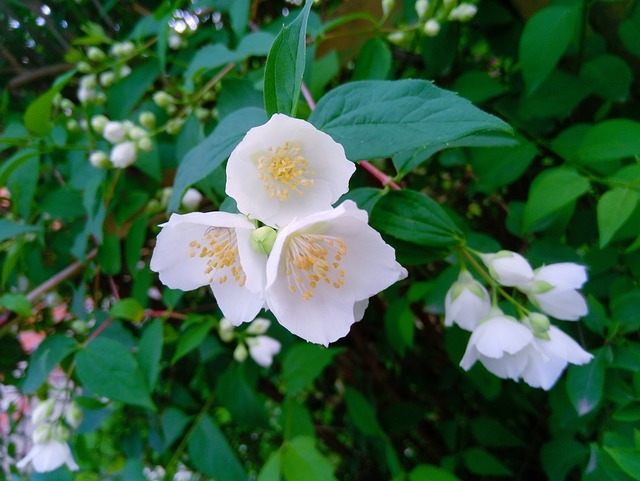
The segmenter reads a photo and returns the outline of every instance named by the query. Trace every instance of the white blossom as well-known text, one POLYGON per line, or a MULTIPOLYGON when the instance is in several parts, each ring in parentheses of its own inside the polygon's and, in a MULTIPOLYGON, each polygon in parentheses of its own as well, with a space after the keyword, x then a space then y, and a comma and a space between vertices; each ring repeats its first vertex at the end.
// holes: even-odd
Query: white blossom
POLYGON ((585 298, 576 290, 581 288, 587 279, 586 268, 578 264, 568 262, 546 265, 535 270, 533 280, 517 288, 526 293, 533 304, 547 314, 562 320, 577 320, 588 313, 588 308, 585 298))
POLYGON ((127 132, 125 126, 122 122, 114 121, 108 121, 104 126, 102 132, 104 138, 108 141, 112 143, 119 143, 124 141, 127 132))
POLYGON ((265 318, 257 318, 251 322, 246 331, 248 334, 255 335, 260 335, 265 334, 271 325, 271 321, 265 318))
POLYGON ((199 213, 195 212, 183 215, 173 214, 167 223, 163 224, 151 260, 150 269, 159 273, 160 281, 172 289, 191 290, 206 285, 210 286, 224 316, 234 325, 253 320, 264 305, 264 296, 266 256, 254 252, 250 246, 250 236, 255 226, 244 215, 221 212, 199 213))
POLYGON ((423 29, 423 30, 425 34, 426 35, 430 37, 434 37, 438 35, 441 29, 441 26, 439 22, 435 19, 429 19, 429 20, 425 22, 423 29))
POLYGON ((268 336, 262 335, 253 337, 249 337, 245 340, 249 349, 249 354, 257 364, 263 367, 270 367, 273 361, 273 357, 280 352, 281 346, 280 342, 268 336))
POLYGON ((445 326, 450 326, 455 323, 465 330, 472 331, 481 319, 485 318, 488 315, 491 308, 491 303, 488 291, 466 270, 461 270, 458 278, 447 292, 445 299, 445 326))
POLYGON ((394 249, 385 243, 379 234, 367 224, 367 213, 357 208, 353 201, 346 201, 337 208, 320 212, 295 220, 279 231, 267 262, 266 298, 268 306, 280 324, 293 333, 308 341, 326 345, 346 335, 352 324, 362 318, 366 300, 407 275, 406 270, 396 262, 394 249))
POLYGON ((113 147, 110 154, 110 159, 114 167, 119 168, 125 168, 133 164, 137 158, 137 153, 136 144, 131 141, 127 141, 118 144, 113 147))
POLYGON ((43 443, 35 444, 24 458, 16 464, 17 468, 22 469, 26 467, 30 462, 33 466, 34 470, 38 472, 47 472, 55 470, 65 464, 71 470, 78 470, 79 468, 74 459, 70 449, 67 443, 53 439, 51 439, 43 443))
POLYGON ((477 8, 474 4, 463 3, 453 9, 449 14, 449 20, 455 21, 466 22, 471 20, 475 16, 477 12, 477 8))
POLYGON ((251 129, 233 151, 228 161, 226 191, 228 195, 234 198, 240 211, 271 226, 284 226, 295 218, 299 218, 321 210, 329 209, 348 188, 348 182, 356 166, 346 158, 343 147, 326 134, 318 130, 310 123, 281 114, 274 114, 266 124, 251 129))
POLYGON ((203 198, 202 194, 198 190, 194 188, 189 188, 182 197, 181 202, 182 207, 188 210, 195 210, 200 204, 203 198))
POLYGON ((483 254, 481 257, 486 266, 487 266, 492 277, 501 284, 505 286, 513 286, 526 284, 534 279, 534 275, 533 270, 527 260, 521 255, 511 251, 503 250, 493 254, 483 254))

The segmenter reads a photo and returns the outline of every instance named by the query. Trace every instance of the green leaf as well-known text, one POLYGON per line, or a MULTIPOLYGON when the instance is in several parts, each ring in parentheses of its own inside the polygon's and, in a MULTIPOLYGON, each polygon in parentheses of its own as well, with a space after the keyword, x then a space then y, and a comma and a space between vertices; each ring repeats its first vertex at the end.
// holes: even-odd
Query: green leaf
POLYGON ((273 43, 266 62, 264 80, 264 89, 265 109, 269 118, 276 113, 281 113, 294 116, 300 91, 305 65, 306 43, 306 33, 309 14, 313 1, 307 0, 305 5, 295 20, 281 30, 273 43))
POLYGON ((286 481, 337 481, 333 473, 334 469, 332 463, 321 454, 316 448, 314 439, 309 437, 298 437, 283 445, 281 449, 281 469, 286 481))
POLYGON ((589 190, 590 186, 589 180, 570 167, 559 167, 546 170, 539 174, 532 183, 529 192, 529 197, 524 209, 522 228, 524 232, 529 232, 535 229, 537 223, 575 201, 589 190))
POLYGON ((146 408, 155 409, 154 405, 150 397, 145 377, 135 358, 127 348, 119 342, 108 338, 98 337, 90 342, 87 346, 76 355, 76 368, 77 374, 84 387, 97 394, 123 403, 141 406, 146 408))
POLYGON ((352 189, 343 196, 343 200, 348 199, 353 200, 357 204, 359 208, 365 210, 370 214, 377 201, 384 196, 384 190, 371 187, 360 187, 352 189))
POLYGON ((383 41, 378 37, 375 37, 366 41, 362 46, 356 61, 353 76, 353 80, 383 80, 387 79, 391 70, 392 59, 392 55, 387 43, 383 41))
POLYGON ((602 195, 598 201, 597 208, 597 219, 600 238, 599 243, 601 249, 609 244, 614 235, 624 224, 634 211, 638 201, 638 194, 630 189, 622 188, 615 188, 602 195))
POLYGON ((627 50, 636 56, 640 58, 640 11, 636 8, 632 17, 621 22, 618 28, 618 35, 622 43, 627 50))
POLYGON ((547 78, 569 46, 581 17, 581 10, 571 5, 554 5, 542 9, 532 16, 526 24, 520 39, 519 52, 519 58, 523 75, 528 92, 532 92, 547 78))
POLYGON ((273 452, 266 462, 263 466, 258 475, 257 481, 282 481, 281 470, 281 455, 280 450, 273 452))
POLYGON ((282 405, 282 415, 281 424, 285 427, 283 435, 286 440, 292 439, 298 436, 304 436, 315 437, 315 428, 313 420, 309 411, 304 404, 300 403, 295 397, 286 397, 282 405))
POLYGON ((0 297, 0 306, 1 306, 22 316, 32 316, 32 308, 31 303, 25 295, 19 294, 5 294, 0 297))
POLYGON ((604 449, 613 459, 621 469, 635 480, 640 480, 640 448, 614 448, 605 446, 604 449))
POLYGON ((152 59, 144 63, 136 66, 130 75, 114 84, 108 91, 107 96, 107 109, 109 114, 109 118, 113 120, 122 120, 129 114, 155 81, 161 72, 160 60, 152 59))
POLYGON ((60 335, 54 335, 45 338, 31 356, 28 367, 26 376, 22 386, 22 391, 26 394, 32 394, 44 383, 52 369, 76 349, 78 345, 74 339, 60 335))
POLYGON ((115 303, 109 311, 110 316, 120 319, 125 319, 134 322, 140 322, 144 316, 144 309, 136 299, 132 298, 125 298, 115 303))
POLYGON ((54 99, 57 95, 77 71, 74 69, 59 77, 54 84, 53 87, 33 101, 26 109, 23 120, 26 127, 35 134, 42 135, 47 134, 53 127, 51 120, 51 112, 54 99))
POLYGON ((453 247, 459 244, 464 236, 439 204, 426 196, 417 192, 408 190, 392 191, 378 201, 374 207, 371 217, 370 222, 374 228, 399 239, 424 246, 435 247, 453 247))
POLYGON ((139 348, 136 357, 146 380, 149 391, 152 391, 156 383, 160 369, 159 365, 162 353, 163 341, 163 327, 161 319, 156 319, 147 324, 140 339, 139 348))
POLYGON ((628 97, 630 88, 633 78, 633 73, 625 61, 614 55, 605 54, 594 58, 584 64, 579 75, 594 87, 594 92, 604 98, 616 102, 624 102, 628 97))
POLYGON ((603 162, 631 157, 640 154, 640 122, 626 119, 610 119, 597 124, 587 131, 577 152, 577 157, 580 162, 589 163, 603 162))
POLYGON ((42 229, 39 226, 27 225, 12 221, 3 219, 0 219, 0 242, 2 242, 13 237, 26 233, 33 232, 38 232, 42 229))
POLYGON ((380 436, 383 432, 377 418, 375 409, 367 399, 359 392, 353 388, 347 387, 345 391, 345 399, 349 416, 359 430, 365 434, 373 436, 380 436))
POLYGON ((192 324, 181 334, 173 357, 170 363, 175 364, 180 359, 195 349, 200 346, 200 345, 214 326, 214 320, 210 318, 205 320, 195 322, 192 324))
POLYGON ((180 203, 181 198, 188 187, 210 175, 230 154, 235 147, 251 128, 263 124, 266 120, 263 110, 255 108, 246 108, 237 111, 225 117, 205 140, 189 151, 178 167, 168 208, 169 211, 176 211, 180 203))
POLYGON ((333 358, 343 350, 332 348, 326 348, 313 344, 308 344, 296 344, 288 350, 283 361, 282 370, 282 377, 286 394, 292 396, 301 391, 313 382, 331 362, 333 358))
POLYGON ((102 243, 99 248, 98 254, 96 258, 97 263, 99 264, 105 275, 115 275, 119 273, 121 269, 121 246, 120 237, 116 234, 105 234, 102 243))
POLYGON ((232 363, 228 369, 217 378, 216 391, 221 404, 228 408, 236 423, 253 429, 264 429, 269 427, 268 417, 265 409, 264 402, 258 396, 254 387, 248 382, 245 367, 236 363, 232 363))
POLYGON ((640 328, 640 291, 633 289, 613 298, 611 305, 611 317, 616 323, 620 325, 620 330, 625 333, 634 331, 640 328))
POLYGON ((578 415, 583 416, 593 411, 599 404, 603 395, 605 376, 605 369, 607 362, 605 356, 605 351, 601 350, 593 360, 587 364, 579 366, 575 365, 570 365, 568 369, 566 382, 567 394, 574 408, 578 415))
POLYGON ((483 446, 492 447, 502 447, 523 446, 525 443, 518 438, 498 421, 496 419, 485 416, 480 416, 472 420, 471 425, 471 432, 478 443, 483 446))
POLYGON ((473 447, 466 450, 461 454, 465 465, 472 473, 480 475, 493 476, 512 476, 513 472, 507 467, 497 458, 482 448, 473 447))
POLYGON ((459 76, 453 85, 452 90, 456 91, 461 96, 476 104, 482 103, 495 97, 504 94, 509 89, 498 80, 489 76, 488 72, 482 71, 469 71, 459 76))
POLYGON ((460 481, 460 479, 450 472, 437 466, 421 464, 415 467, 409 474, 409 481, 460 481))
POLYGON ((221 481, 248 481, 248 477, 236 455, 222 432, 209 416, 205 415, 200 420, 188 442, 188 452, 196 468, 207 476, 215 478, 221 481))
POLYGON ((354 161, 381 157, 390 157, 400 152, 430 147, 445 148, 451 142, 483 132, 496 131, 511 133, 511 128, 501 120, 478 109, 467 100, 459 97, 453 93, 437 88, 429 81, 408 79, 392 81, 375 80, 354 82, 340 86, 332 90, 321 99, 309 119, 317 128, 325 132, 344 147, 348 158, 354 161))
POLYGON ((572 438, 567 436, 555 439, 543 445, 541 452, 541 459, 544 470, 547 475, 549 480, 565 480, 570 471, 584 462, 588 454, 588 447, 583 443, 579 442, 572 438), (557 454, 562 452, 562 457, 557 454))
POLYGON ((164 436, 164 447, 167 449, 177 440, 187 427, 191 419, 191 417, 187 415, 181 410, 172 406, 162 413, 161 420, 162 431, 164 436))
POLYGON ((392 300, 384 314, 385 330, 388 342, 399 355, 403 356, 407 349, 412 349, 414 345, 415 328, 416 318, 407 300, 402 298, 392 300))

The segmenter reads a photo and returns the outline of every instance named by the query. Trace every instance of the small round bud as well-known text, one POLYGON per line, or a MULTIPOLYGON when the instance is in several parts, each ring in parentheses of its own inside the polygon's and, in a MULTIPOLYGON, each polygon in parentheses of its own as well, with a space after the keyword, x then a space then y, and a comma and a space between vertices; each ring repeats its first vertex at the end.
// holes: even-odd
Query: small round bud
POLYGON ((415 9, 417 14, 419 18, 420 19, 424 18, 429 8, 429 1, 427 0, 417 0, 415 4, 415 9))
POLYGON ((163 209, 167 207, 173 192, 173 188, 171 187, 166 187, 162 189, 160 196, 160 203, 163 209))
POLYGON ((266 333, 269 328, 271 323, 268 319, 262 318, 257 318, 251 322, 247 329, 247 333, 254 335, 262 335, 266 333))
POLYGON ((182 39, 179 34, 175 32, 171 32, 169 35, 168 40, 168 46, 173 50, 177 50, 181 48, 182 44, 182 39))
POLYGON ((219 336, 223 342, 229 342, 235 337, 234 328, 233 324, 226 318, 220 318, 219 331, 219 336))
POLYGON ((155 104, 162 108, 166 108, 175 103, 175 98, 163 91, 158 91, 153 94, 153 100, 155 104))
POLYGON ((175 135, 179 133, 185 122, 185 120, 183 119, 177 118, 169 121, 166 128, 167 133, 171 135, 175 135))
POLYGON ((109 121, 109 120, 106 116, 102 115, 95 115, 91 120, 91 125, 93 129, 96 133, 101 134, 104 130, 105 127, 109 121))
POLYGON ((128 132, 129 137, 133 140, 137 140, 142 138, 146 136, 148 134, 146 130, 138 126, 132 125, 128 132))
POLYGON ((143 112, 139 115, 139 120, 140 124, 144 126, 146 128, 151 130, 155 129, 156 123, 156 119, 155 115, 151 112, 147 111, 143 112))
POLYGON ((434 37, 438 35, 440 31, 441 27, 440 23, 436 20, 434 19, 430 19, 425 23, 423 28, 425 35, 429 36, 430 37, 434 37))
POLYGON ((84 75, 80 80, 80 85, 88 89, 92 89, 96 87, 97 85, 97 79, 95 74, 87 74, 89 75, 84 75))
POLYGON ((182 197, 181 202, 182 207, 187 210, 192 211, 197 209, 201 202, 203 197, 201 193, 197 189, 193 188, 189 188, 182 197))
POLYGON ((123 57, 127 57, 133 55, 135 51, 135 45, 130 41, 124 41, 126 42, 117 43, 112 47, 112 51, 116 56, 123 57))
POLYGON ((475 16, 477 12, 477 7, 474 5, 466 3, 463 3, 453 9, 449 14, 448 18, 453 21, 467 22, 471 20, 475 16))
POLYGON ((39 426, 33 431, 32 435, 32 439, 35 444, 44 444, 52 438, 52 434, 53 429, 51 424, 45 424, 40 426, 39 426))
POLYGON ((250 244, 253 250, 261 254, 269 255, 275 242, 277 235, 276 231, 272 228, 267 226, 263 226, 256 229, 250 234, 250 244))
POLYGON ((106 153, 101 151, 96 151, 91 153, 89 157, 89 161, 94 167, 98 168, 103 169, 111 167, 111 163, 106 153))
POLYGON ((122 142, 125 138, 127 132, 125 126, 122 122, 112 121, 108 121, 104 127, 102 133, 104 138, 108 141, 112 143, 117 143, 122 142))
POLYGON ((79 120, 79 128, 83 131, 88 131, 88 124, 87 119, 83 118, 79 120))
POLYGON ((216 97, 216 92, 212 90, 207 90, 203 95, 203 97, 202 97, 205 102, 209 102, 214 100, 216 97))
POLYGON ((96 62, 100 62, 104 60, 105 58, 105 54, 100 48, 93 46, 88 48, 87 53, 87 57, 92 61, 96 62))
POLYGON ((106 95, 104 92, 100 91, 97 91, 95 95, 94 101, 96 105, 103 105, 106 101, 106 95))
POLYGON ((107 88, 114 84, 114 83, 116 79, 115 73, 111 71, 107 71, 100 74, 99 79, 100 85, 106 88, 107 88))
POLYGON ((60 102, 60 108, 64 110, 74 110, 72 109, 76 106, 75 105, 71 100, 67 98, 63 98, 60 102))
POLYGON ((545 315, 541 313, 536 312, 532 312, 528 317, 530 325, 535 333, 545 333, 549 330, 550 326, 550 322, 549 318, 545 315))
POLYGON ((177 111, 177 106, 175 105, 170 105, 165 109, 168 114, 171 115, 175 114, 177 111))
MULTIPOLYGON (((72 331, 80 335, 84 335, 88 334, 89 330, 89 325, 87 321, 79 319, 77 319, 72 322, 70 326, 72 331)), ((106 163, 106 166, 109 167, 110 163, 107 156, 104 152, 99 152, 103 155, 101 160, 106 163)), ((103 168, 101 165, 99 168, 103 168)), ((94 152, 93 154, 98 152, 94 152)), ((91 156, 90 159, 91 162, 91 156)))
POLYGON ((150 152, 153 148, 153 144, 152 140, 148 137, 142 137, 144 138, 140 138, 137 142, 137 145, 139 149, 146 152, 150 152))
POLYGON ((240 363, 244 362, 247 359, 248 355, 248 351, 245 345, 243 344, 239 344, 236 348, 233 353, 233 356, 236 361, 240 363))
POLYGON ((92 68, 90 64, 86 62, 82 61, 77 64, 78 71, 79 71, 82 73, 87 73, 91 72, 92 68))
POLYGON ((70 132, 75 132, 79 130, 79 126, 78 122, 74 119, 69 119, 66 123, 66 129, 70 132))
POLYGON ((203 122, 207 120, 210 116, 211 113, 210 110, 202 107, 198 107, 195 111, 195 114, 199 121, 203 122))
POLYGON ((71 403, 67 405, 63 413, 65 421, 74 429, 79 426, 83 416, 83 412, 79 405, 73 400, 71 403))
POLYGON ((69 440, 70 435, 70 431, 66 427, 59 423, 55 423, 51 428, 51 439, 60 442, 65 442, 69 440))
POLYGON ((383 15, 386 16, 391 12, 395 5, 395 0, 382 0, 382 5, 383 15))
POLYGON ((124 78, 130 75, 132 71, 131 67, 125 64, 120 67, 118 71, 118 75, 120 78, 124 78))
POLYGON ((77 96, 80 103, 84 105, 90 103, 95 100, 96 96, 96 91, 93 89, 85 87, 81 85, 77 92, 77 96))
POLYGON ((407 35, 405 32, 401 31, 391 32, 387 37, 387 39, 392 43, 396 45, 400 45, 404 43, 407 39, 407 35))
POLYGON ((135 143, 130 141, 117 144, 112 148, 110 155, 110 159, 114 167, 119 168, 125 168, 133 164, 137 158, 137 151, 135 143))
POLYGON ((33 410, 31 416, 31 420, 32 424, 36 425, 41 424, 49 420, 49 418, 53 415, 55 404, 55 399, 48 399, 44 401, 39 403, 33 410))

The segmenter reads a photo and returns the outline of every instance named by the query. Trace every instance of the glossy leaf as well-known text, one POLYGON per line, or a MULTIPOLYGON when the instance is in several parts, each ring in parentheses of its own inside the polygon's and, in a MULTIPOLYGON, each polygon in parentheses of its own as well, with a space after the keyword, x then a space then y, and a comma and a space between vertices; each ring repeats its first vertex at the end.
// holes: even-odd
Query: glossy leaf
POLYGON ((26 394, 32 394, 43 384, 54 367, 64 360, 70 354, 76 349, 78 345, 74 339, 61 335, 56 335, 45 338, 32 355, 29 364, 24 382, 22 386, 22 391, 26 394))
POLYGON ((290 396, 294 395, 305 388, 314 381, 331 362, 334 356, 340 353, 341 349, 331 348, 326 348, 313 344, 297 344, 286 352, 282 367, 282 376, 285 387, 285 392, 290 396))
POLYGON ((304 479, 306 481, 337 481, 333 473, 334 469, 332 463, 317 450, 314 439, 307 437, 298 437, 285 444, 281 449, 281 466, 282 472, 286 481, 299 481, 304 479))
POLYGON ((640 122, 626 119, 610 119, 595 125, 587 131, 578 150, 577 155, 579 161, 586 163, 595 163, 621 159, 640 154, 640 122))
POLYGON ((570 365, 567 371, 566 389, 570 400, 576 412, 581 416, 588 414, 598 407, 602 398, 605 378, 605 369, 606 365, 605 352, 603 349, 597 355, 590 363, 580 366, 570 365))
POLYGON ((629 218, 633 212, 638 202, 638 194, 630 189, 620 188, 615 188, 608 191, 598 200, 597 213, 598 228, 600 237, 599 242, 601 248, 605 247, 616 233, 624 224, 629 218))

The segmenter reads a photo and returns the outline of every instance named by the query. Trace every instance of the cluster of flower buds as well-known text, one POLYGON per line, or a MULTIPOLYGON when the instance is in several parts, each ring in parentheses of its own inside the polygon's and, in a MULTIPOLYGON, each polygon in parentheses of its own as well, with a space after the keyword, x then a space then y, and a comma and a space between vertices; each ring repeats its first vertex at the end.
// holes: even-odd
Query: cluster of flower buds
MULTIPOLYGON (((113 145, 109 154, 99 150, 92 152, 89 158, 91 164, 98 168, 106 168, 110 167, 125 168, 133 164, 137 159, 140 151, 149 151, 153 149, 153 144, 148 130, 127 120, 121 122, 109 120, 105 115, 96 115, 91 120, 91 127, 98 134, 102 135, 105 140, 113 145)), ((155 123, 155 118, 151 112, 143 112, 140 116, 140 124, 152 127, 155 123)))
POLYGON ((96 46, 92 46, 88 47, 85 53, 87 59, 78 63, 78 70, 86 75, 81 78, 79 87, 77 93, 78 100, 84 105, 93 104, 101 105, 106 99, 106 94, 98 88, 99 86, 105 88, 109 87, 119 80, 128 76, 132 71, 131 67, 124 62, 129 58, 136 53, 136 47, 131 41, 113 44, 110 50, 110 58, 108 58, 106 53, 100 48, 96 46), (105 70, 108 66, 106 63, 110 65, 114 58, 118 61, 114 66, 105 70), (101 72, 99 75, 95 72, 101 72))
POLYGON ((280 342, 269 336, 265 335, 269 328, 271 323, 268 319, 262 318, 257 318, 249 324, 246 330, 238 332, 230 321, 224 317, 220 320, 219 329, 219 333, 220 337, 223 342, 230 342, 237 338, 238 343, 232 355, 236 361, 242 363, 250 356, 257 364, 263 367, 270 367, 273 362, 273 357, 279 353, 281 348, 280 342))
POLYGON ((263 308, 269 309, 286 329, 308 341, 326 345, 346 335, 353 323, 362 319, 369 298, 407 275, 406 270, 396 262, 394 249, 385 243, 379 233, 369 226, 367 213, 348 200, 336 207, 331 207, 348 189, 349 180, 356 166, 347 159, 342 146, 308 122, 276 113, 266 124, 251 129, 230 155, 227 165, 226 193, 236 201, 239 214, 221 212, 173 214, 158 236, 150 265, 167 287, 188 290, 209 284, 224 316, 235 326, 253 320, 263 308))
MULTIPOLYGON (((473 332, 460 365, 467 371, 478 360, 490 371, 500 378, 522 379, 531 386, 550 390, 568 364, 584 364, 592 360, 592 355, 583 350, 573 339, 550 323, 548 315, 560 320, 574 321, 587 314, 588 308, 585 299, 578 291, 587 280, 586 267, 573 263, 561 263, 546 265, 534 270, 526 259, 517 253, 503 250, 496 253, 479 254, 487 269, 494 294, 504 287, 511 287, 524 294, 538 312, 516 303, 515 307, 520 315, 520 319, 504 314, 495 304, 486 288, 463 267, 457 280, 448 291, 445 300, 445 326, 456 324, 463 329, 473 332)), ((517 301, 510 297, 512 303, 517 301)))
POLYGON ((71 470, 79 469, 74 459, 68 444, 70 436, 70 428, 75 429, 79 426, 82 416, 82 411, 75 402, 70 402, 63 407, 58 399, 51 398, 38 404, 31 413, 31 423, 34 429, 32 436, 33 446, 24 458, 15 465, 20 469, 24 469, 30 462, 36 472, 47 472, 55 470, 65 464, 71 470))

